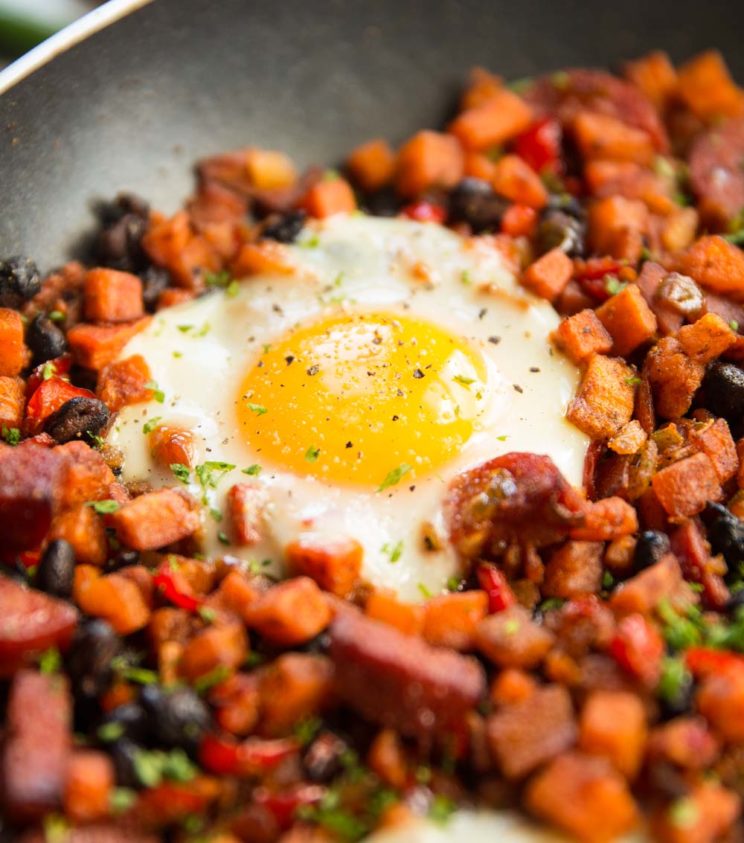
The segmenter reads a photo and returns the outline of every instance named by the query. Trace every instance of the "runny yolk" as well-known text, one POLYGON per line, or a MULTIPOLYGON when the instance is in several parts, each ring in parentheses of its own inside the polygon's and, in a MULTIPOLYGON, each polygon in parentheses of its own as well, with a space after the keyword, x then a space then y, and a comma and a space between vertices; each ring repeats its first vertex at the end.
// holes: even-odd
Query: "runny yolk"
POLYGON ((245 439, 258 458, 296 474, 337 482, 377 487, 426 475, 454 457, 472 435, 485 403, 487 370, 481 356, 463 340, 431 322, 396 314, 375 312, 362 314, 342 314, 294 329, 267 348, 244 378, 238 399, 238 419, 245 439))

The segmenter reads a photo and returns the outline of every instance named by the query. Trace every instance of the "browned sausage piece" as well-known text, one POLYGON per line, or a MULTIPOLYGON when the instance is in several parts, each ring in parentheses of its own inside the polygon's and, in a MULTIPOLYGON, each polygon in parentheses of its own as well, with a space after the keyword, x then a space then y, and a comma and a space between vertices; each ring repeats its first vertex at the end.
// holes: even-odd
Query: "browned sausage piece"
POLYGON ((16 674, 10 691, 6 719, 7 735, 0 763, 4 810, 13 821, 26 822, 61 807, 71 746, 72 703, 66 680, 61 675, 48 675, 25 670, 16 674))
POLYGON ((26 588, 19 583, 4 577, 0 576, 0 675, 7 675, 22 662, 27 655, 41 652, 53 646, 63 651, 67 646, 77 624, 78 614, 74 606, 38 591, 26 588))
POLYGON ((0 445, 0 531, 4 550, 25 550, 38 546, 46 534, 52 518, 54 485, 60 466, 60 459, 53 450, 36 445, 29 444, 18 447, 0 445))
POLYGON ((692 145, 689 158, 690 183, 701 204, 701 213, 705 219, 721 227, 744 209, 744 117, 728 121, 701 134, 692 145))
POLYGON ((569 693, 563 686, 555 685, 538 689, 521 702, 508 706, 489 718, 487 729, 491 749, 504 775, 510 779, 520 778, 572 746, 576 741, 578 733, 569 693))
POLYGON ((330 656, 335 665, 337 685, 341 697, 365 718, 413 736, 427 737, 459 726, 468 710, 476 705, 486 691, 484 672, 476 660, 446 649, 432 647, 418 637, 405 635, 389 625, 367 618, 355 611, 346 610, 339 613, 330 630, 330 656))

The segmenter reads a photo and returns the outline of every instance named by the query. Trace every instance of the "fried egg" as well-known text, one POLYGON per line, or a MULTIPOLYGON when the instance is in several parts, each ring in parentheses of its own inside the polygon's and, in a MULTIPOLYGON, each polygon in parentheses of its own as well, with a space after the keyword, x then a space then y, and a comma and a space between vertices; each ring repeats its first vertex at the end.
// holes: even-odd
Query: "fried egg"
POLYGON ((402 599, 417 600, 440 591, 460 573, 455 553, 448 544, 443 509, 449 482, 460 472, 508 451, 530 451, 550 456, 569 481, 580 485, 587 439, 565 419, 565 409, 576 388, 579 372, 551 346, 548 337, 559 321, 553 308, 520 287, 505 257, 489 238, 465 238, 437 224, 351 215, 309 224, 295 245, 280 247, 283 265, 275 274, 255 275, 199 299, 163 311, 122 351, 122 357, 139 354, 147 360, 160 399, 122 409, 107 439, 125 453, 123 480, 170 486, 180 481, 152 461, 146 433, 159 424, 189 429, 195 441, 194 468, 178 477, 204 505, 203 552, 210 557, 236 556, 280 576, 286 545, 309 533, 318 539, 346 537, 363 546, 362 577, 376 587, 393 588, 402 599), (226 515, 226 495, 233 483, 254 483, 261 495, 259 539, 249 547, 236 544, 226 515))

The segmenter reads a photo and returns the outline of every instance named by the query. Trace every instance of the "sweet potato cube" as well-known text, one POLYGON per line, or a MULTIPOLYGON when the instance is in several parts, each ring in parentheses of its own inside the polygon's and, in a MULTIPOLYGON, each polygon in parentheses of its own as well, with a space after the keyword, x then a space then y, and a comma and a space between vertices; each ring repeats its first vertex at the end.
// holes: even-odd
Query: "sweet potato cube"
POLYGON ((613 541, 636 532, 638 528, 638 518, 635 508, 626 501, 619 497, 608 497, 600 500, 586 503, 585 518, 583 525, 571 529, 571 538, 586 541, 613 541))
POLYGON ((425 603, 424 611, 423 637, 429 643, 435 646, 449 647, 456 650, 468 650, 474 648, 476 627, 485 617, 488 611, 488 596, 484 591, 473 590, 466 592, 440 595, 432 598, 425 603))
POLYGON ((311 187, 305 197, 303 204, 309 215, 318 218, 325 218, 336 214, 353 212, 357 206, 355 195, 349 183, 342 177, 319 181, 311 187))
POLYGON ((30 358, 29 352, 24 343, 24 328, 20 312, 9 308, 0 308, 0 376, 9 377, 17 377, 28 363, 30 358))
POLYGON ((343 537, 328 538, 306 532, 287 546, 285 554, 289 568, 294 574, 310 577, 323 589, 341 597, 348 596, 356 584, 360 574, 363 554, 363 548, 355 539, 343 537))
POLYGON ((633 419, 620 430, 608 443, 608 447, 617 454, 624 455, 632 455, 638 453, 646 442, 648 437, 642 425, 637 419, 633 419))
POLYGON ((508 153, 496 162, 491 182, 495 192, 515 203, 539 209, 545 206, 548 200, 548 192, 538 174, 521 157, 508 153))
POLYGON ((571 279, 573 272, 573 262, 560 248, 554 248, 532 263, 523 274, 521 278, 521 283, 537 295, 550 301, 554 301, 560 294, 571 279))
POLYGON ((507 89, 504 88, 497 90, 480 104, 464 111, 449 125, 448 130, 459 139, 463 146, 470 150, 481 151, 501 144, 515 137, 529 127, 532 120, 532 109, 522 98, 507 89))
POLYGON ((396 167, 395 184, 397 192, 403 197, 414 198, 428 189, 439 187, 447 189, 452 187, 462 178, 464 166, 464 154, 457 140, 445 134, 425 130, 417 133, 400 148, 396 167))
POLYGON ((710 458, 719 480, 723 484, 736 475, 739 469, 739 459, 736 446, 731 435, 727 420, 720 418, 702 429, 694 428, 689 432, 689 441, 710 458))
POLYGON ((261 671, 259 682, 260 716, 259 729, 262 734, 271 737, 289 734, 301 721, 318 715, 330 700, 333 681, 333 671, 331 663, 325 656, 307 653, 288 653, 281 656, 261 671))
POLYGON ((654 51, 638 59, 627 63, 624 67, 624 76, 639 88, 658 110, 662 110, 677 87, 677 73, 667 53, 660 51, 654 51))
POLYGON ((708 501, 719 501, 723 494, 714 464, 706 453, 698 453, 672 464, 658 471, 652 479, 652 487, 665 512, 672 518, 690 517, 702 511, 708 501))
POLYGON ((150 323, 150 317, 144 317, 133 322, 110 325, 94 325, 86 323, 80 323, 69 330, 67 336, 69 346, 78 363, 84 367, 98 371, 113 361, 123 349, 130 339, 145 328, 150 323))
POLYGON ((480 622, 476 631, 476 643, 479 650, 498 667, 532 668, 539 664, 552 646, 554 638, 551 632, 534 621, 527 610, 518 604, 500 612, 490 615, 480 622))
POLYGON ((73 547, 77 563, 100 566, 106 561, 108 546, 104 524, 102 520, 92 507, 80 504, 55 516, 51 525, 49 535, 49 540, 64 539, 73 547))
POLYGON ((85 565, 77 565, 75 572, 73 591, 74 602, 88 615, 105 619, 121 635, 127 635, 145 627, 150 617, 150 610, 138 585, 131 579, 119 574, 102 576, 96 567, 85 565))
POLYGON ((542 588, 543 593, 548 596, 569 599, 585 594, 593 594, 599 590, 602 578, 602 562, 603 544, 599 542, 569 541, 553 553, 546 566, 544 582, 542 588))
POLYGON ((18 429, 22 426, 25 403, 25 385, 23 379, 16 377, 0 376, 0 433, 3 428, 10 429, 14 428, 18 429))
POLYGON ((370 618, 387 624, 394 627, 404 634, 411 635, 420 635, 423 629, 424 617, 424 607, 419 604, 405 603, 398 600, 393 591, 377 589, 371 594, 365 605, 365 614, 370 618))
POLYGON ((191 431, 183 428, 164 425, 158 425, 149 433, 149 443, 150 451, 157 464, 163 468, 169 468, 173 463, 192 467, 194 456, 194 438, 191 431))
POLYGON ((690 409, 694 395, 701 384, 705 373, 705 365, 688 357, 677 340, 672 337, 663 337, 648 353, 644 366, 644 371, 653 392, 655 409, 660 417, 670 419, 681 417, 690 409))
POLYGON ((199 515, 193 501, 186 496, 173 489, 164 489, 142 495, 125 504, 110 516, 110 522, 121 542, 136 550, 154 550, 173 543, 194 533, 200 525, 199 515))
POLYGON ((73 752, 68 766, 66 786, 63 800, 65 813, 71 820, 81 823, 89 822, 107 817, 110 812, 110 799, 115 783, 115 774, 112 759, 102 751, 82 749, 73 752))
POLYGON ((307 642, 320 633, 331 621, 331 610, 323 594, 312 579, 303 576, 291 579, 274 586, 264 593, 254 605, 250 607, 246 623, 264 637, 276 645, 290 647, 307 642))
POLYGON ((632 780, 636 775, 642 762, 647 736, 647 726, 645 709, 638 696, 632 693, 623 691, 605 691, 599 690, 591 693, 584 704, 580 719, 579 747, 588 754, 604 756, 615 768, 627 778, 632 780))
POLYGON ((593 439, 605 439, 616 434, 632 417, 634 402, 634 391, 632 383, 635 376, 634 371, 620 359, 596 355, 590 359, 576 396, 569 405, 567 418, 581 430, 593 439))
POLYGON ((677 333, 677 338, 684 352, 692 359, 703 364, 707 364, 723 354, 730 347, 737 341, 737 334, 717 313, 707 313, 691 325, 683 326, 677 333))
POLYGON ((187 642, 183 649, 179 665, 179 672, 191 682, 212 672, 218 668, 237 669, 244 662, 248 652, 248 642, 242 622, 237 619, 222 620, 200 631, 187 642))
POLYGON ((655 152, 652 140, 647 132, 631 126, 612 116, 591 111, 582 111, 577 114, 572 125, 574 137, 581 153, 586 159, 606 159, 618 161, 628 161, 644 165, 652 163, 655 152))
POLYGON ((588 238, 591 246, 598 254, 611 256, 618 259, 626 259, 634 263, 640 258, 644 243, 644 237, 649 227, 649 211, 644 202, 625 198, 621 196, 609 196, 592 204, 589 210, 588 221, 588 238))
POLYGON ((664 810, 658 810, 652 818, 651 827, 655 839, 665 843, 711 843, 725 839, 740 816, 741 808, 741 799, 737 793, 713 781, 694 785, 688 794, 675 800, 664 810))
POLYGON ((346 167, 353 180, 365 191, 373 192, 379 190, 391 182, 395 171, 395 154, 386 140, 380 139, 374 139, 364 143, 353 150, 347 159, 346 167))
POLYGON ((247 176, 253 186, 260 190, 274 190, 291 187, 297 180, 297 171, 290 158, 282 152, 255 148, 251 148, 246 151, 245 161, 247 176))
POLYGON ((678 77, 677 94, 697 117, 705 121, 723 117, 732 117, 744 114, 744 92, 732 80, 723 58, 719 52, 711 50, 698 55, 679 68, 678 77))
POLYGON ((679 271, 694 278, 698 283, 718 293, 729 295, 738 300, 744 299, 744 251, 718 235, 708 235, 698 239, 678 261, 679 271))
POLYGON ((98 380, 97 391, 98 397, 107 404, 114 413, 127 405, 151 400, 153 396, 153 390, 146 385, 152 380, 151 372, 147 363, 141 355, 134 355, 110 364, 101 372, 98 380))
POLYGON ((84 298, 84 311, 86 319, 95 322, 129 322, 144 316, 144 308, 141 278, 133 274, 108 268, 90 269, 86 274, 83 288, 84 298))
POLYGON ((644 298, 638 286, 631 283, 618 293, 610 298, 596 310, 596 315, 613 338, 613 353, 620 356, 626 356, 640 346, 653 338, 657 328, 657 321, 656 317, 644 298))
POLYGON ((613 340, 607 330, 597 316, 594 310, 588 308, 564 319, 552 335, 553 342, 570 357, 574 363, 580 364, 596 353, 602 354, 611 351, 613 340))

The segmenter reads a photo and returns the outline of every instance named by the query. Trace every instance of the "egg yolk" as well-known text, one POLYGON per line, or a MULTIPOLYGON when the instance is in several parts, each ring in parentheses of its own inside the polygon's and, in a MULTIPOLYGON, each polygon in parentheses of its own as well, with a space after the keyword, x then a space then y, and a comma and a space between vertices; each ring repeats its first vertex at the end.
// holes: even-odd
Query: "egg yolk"
POLYGON ((486 400, 486 368, 481 355, 461 338, 428 321, 390 313, 346 314, 295 328, 277 342, 267 347, 242 382, 238 402, 238 421, 249 446, 260 459, 298 474, 341 483, 385 487, 432 472, 456 455, 475 431, 486 400))

